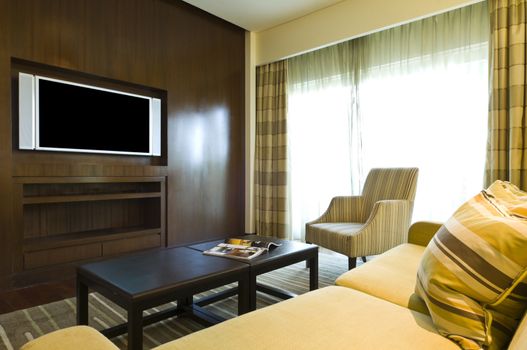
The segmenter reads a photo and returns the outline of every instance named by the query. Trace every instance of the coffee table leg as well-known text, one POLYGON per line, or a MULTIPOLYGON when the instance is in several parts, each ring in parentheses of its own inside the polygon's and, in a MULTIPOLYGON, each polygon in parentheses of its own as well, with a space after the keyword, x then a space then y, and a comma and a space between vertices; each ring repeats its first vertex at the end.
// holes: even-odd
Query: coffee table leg
POLYGON ((128 350, 141 350, 143 347, 143 331, 142 324, 143 318, 142 311, 143 310, 131 305, 128 309, 128 350))
POLYGON ((310 268, 310 290, 314 290, 318 289, 318 251, 314 256, 307 260, 309 264, 310 268))
POLYGON ((177 305, 176 307, 181 310, 185 309, 187 307, 191 306, 193 303, 193 296, 188 296, 186 297, 185 297, 177 299, 177 305))
MULTIPOLYGON (((249 307, 248 311, 252 311, 256 310, 257 287, 257 285, 256 281, 257 275, 251 271, 249 274, 248 286, 249 292, 248 291, 249 301, 249 307)), ((243 294, 239 290, 239 295, 243 294)))
POLYGON ((81 281, 79 277, 77 277, 76 296, 77 325, 88 325, 88 287, 81 281))
MULTIPOLYGON (((255 309, 257 304, 254 302, 254 309, 250 309, 251 297, 253 293, 250 281, 251 279, 249 274, 244 274, 244 276, 239 280, 238 285, 238 315, 241 315, 255 309)), ((254 300, 256 297, 256 283, 254 283, 254 300)))

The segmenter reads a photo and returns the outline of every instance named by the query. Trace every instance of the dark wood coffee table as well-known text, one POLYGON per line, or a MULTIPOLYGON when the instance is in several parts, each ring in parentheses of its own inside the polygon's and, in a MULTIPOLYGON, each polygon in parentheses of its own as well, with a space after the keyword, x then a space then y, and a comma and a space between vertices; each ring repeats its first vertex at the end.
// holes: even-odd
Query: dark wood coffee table
MULTIPOLYGON (((273 248, 267 253, 250 260, 242 261, 250 266, 249 279, 249 310, 252 311, 256 309, 256 293, 258 291, 284 299, 295 297, 297 295, 288 291, 257 283, 257 276, 262 274, 303 261, 306 261, 310 269, 309 284, 309 289, 314 290, 318 288, 318 246, 294 241, 275 239, 277 238, 254 235, 245 235, 237 237, 252 240, 272 241, 281 243, 281 246, 273 248)), ((202 299, 195 304, 202 306, 235 294, 240 292, 233 288, 222 292, 217 293, 209 297, 202 299)), ((224 241, 222 240, 218 240, 192 245, 188 247, 196 250, 202 252, 211 248, 224 241)), ((221 259, 232 260, 228 258, 221 259)))
POLYGON ((104 335, 111 337, 128 332, 128 349, 142 349, 143 326, 171 317, 187 314, 205 322, 206 326, 224 320, 207 312, 192 302, 192 295, 234 282, 238 282, 238 313, 242 314, 250 310, 250 298, 249 265, 235 260, 204 255, 198 250, 182 247, 148 252, 84 265, 77 268, 77 324, 88 324, 88 291, 91 289, 98 292, 126 310, 128 315, 128 323, 102 331, 104 335), (170 302, 178 300, 177 307, 143 317, 144 310, 170 302))

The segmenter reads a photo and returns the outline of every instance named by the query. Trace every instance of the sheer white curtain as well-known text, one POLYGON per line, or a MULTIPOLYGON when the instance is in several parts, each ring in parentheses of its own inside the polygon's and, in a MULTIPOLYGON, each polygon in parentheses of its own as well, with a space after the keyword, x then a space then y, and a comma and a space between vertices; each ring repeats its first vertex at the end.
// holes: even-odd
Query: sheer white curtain
POLYGON ((288 133, 289 167, 288 171, 290 196, 289 206, 291 237, 304 239, 306 222, 318 217, 327 207, 328 203, 335 194, 346 194, 357 193, 361 187, 360 136, 358 128, 358 114, 355 109, 356 89, 352 82, 355 78, 349 62, 351 55, 347 46, 337 45, 324 49, 323 55, 328 59, 321 59, 319 50, 288 60, 288 79, 293 79, 293 83, 288 83, 288 133))
POLYGON ((482 188, 486 141, 488 94, 488 13, 484 2, 384 31, 294 58, 289 60, 288 111, 288 127, 290 151, 289 169, 291 185, 290 217, 292 237, 304 239, 304 223, 316 218, 326 209, 332 196, 358 194, 369 170, 373 167, 402 167, 417 166, 420 170, 413 220, 444 220, 464 201, 482 188))

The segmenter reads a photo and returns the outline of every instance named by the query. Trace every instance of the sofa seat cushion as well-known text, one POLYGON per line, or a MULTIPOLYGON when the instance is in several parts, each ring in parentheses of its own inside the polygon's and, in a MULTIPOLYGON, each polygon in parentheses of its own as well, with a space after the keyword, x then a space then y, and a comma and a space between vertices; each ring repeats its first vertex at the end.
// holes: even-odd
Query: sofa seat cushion
POLYGON ((327 349, 381 349, 402 350, 415 349, 424 350, 429 349, 460 350, 455 344, 437 333, 429 316, 402 307, 348 288, 332 286, 307 293, 295 298, 243 315, 160 346, 155 350, 199 349, 203 350, 212 349, 250 349, 254 350, 273 349, 327 349))
POLYGON ((116 346, 100 333, 96 330, 87 326, 77 326, 63 329, 42 336, 25 344, 20 350, 91 350, 95 349, 100 350, 120 350, 116 346))
POLYGON ((523 350, 527 349, 527 314, 525 314, 514 335, 509 345, 508 350, 523 350))
POLYGON ((421 258, 425 250, 424 246, 406 243, 395 247, 364 264, 341 275, 336 281, 337 285, 355 289, 388 301, 411 309, 426 314, 430 314, 424 302, 415 292, 415 288, 417 272, 421 258))
POLYGON ((349 255, 353 244, 352 240, 353 236, 357 234, 364 227, 364 223, 357 223, 349 222, 337 223, 330 222, 326 223, 318 223, 309 225, 310 229, 306 231, 306 242, 316 242, 317 244, 333 251, 341 253, 345 255, 349 255))

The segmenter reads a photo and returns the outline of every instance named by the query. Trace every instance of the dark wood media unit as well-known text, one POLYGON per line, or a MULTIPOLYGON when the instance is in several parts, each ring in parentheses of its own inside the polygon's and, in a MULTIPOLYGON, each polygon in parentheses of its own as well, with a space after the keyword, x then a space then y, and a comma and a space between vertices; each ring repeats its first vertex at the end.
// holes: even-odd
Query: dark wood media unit
POLYGON ((83 263, 147 249, 163 248, 167 246, 166 214, 167 210, 166 91, 156 88, 11 57, 12 109, 12 145, 14 162, 12 171, 13 221, 14 248, 11 275, 0 277, 0 287, 10 289, 39 283, 74 278, 76 266, 83 263), (19 76, 21 72, 141 95, 161 99, 161 156, 102 154, 83 152, 48 151, 19 149, 19 76))
POLYGON ((97 259, 141 250, 164 247, 166 243, 166 178, 162 176, 140 177, 14 177, 14 186, 19 205, 15 208, 17 229, 21 236, 21 257, 18 270, 29 274, 33 271, 38 274, 39 269, 58 267, 65 264, 97 259))

